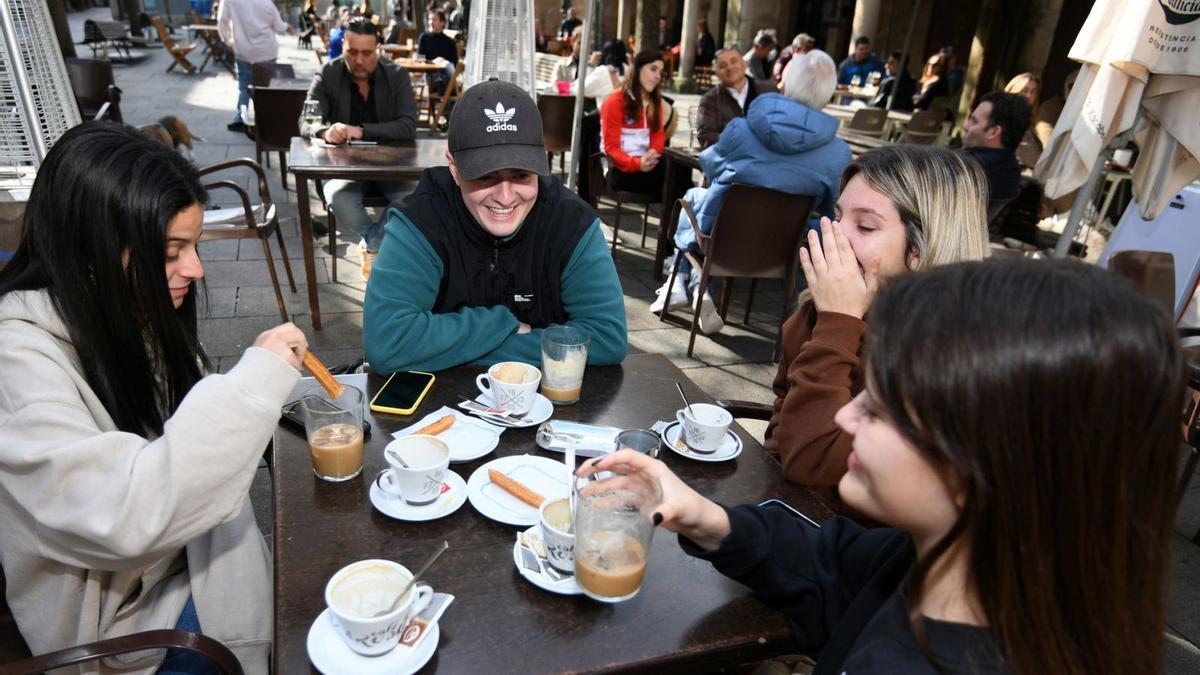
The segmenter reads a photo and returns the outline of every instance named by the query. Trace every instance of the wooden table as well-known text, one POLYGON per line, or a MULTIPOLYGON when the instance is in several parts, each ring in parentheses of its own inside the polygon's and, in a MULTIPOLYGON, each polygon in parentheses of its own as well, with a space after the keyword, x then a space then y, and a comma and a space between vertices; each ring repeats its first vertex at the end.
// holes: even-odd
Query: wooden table
MULTIPOLYGON (((511 559, 516 529, 484 518, 468 502, 450 516, 424 524, 392 520, 374 510, 367 495, 370 482, 385 465, 382 450, 394 432, 444 404, 454 406, 459 392, 475 391, 474 378, 482 368, 464 366, 437 374, 437 381, 415 417, 374 416, 361 476, 344 483, 328 483, 314 478, 305 440, 288 430, 277 430, 274 447, 275 670, 281 673, 311 672, 305 645, 310 625, 324 609, 323 588, 334 572, 352 561, 380 556, 412 567, 445 538, 451 547, 425 577, 435 589, 457 597, 441 620, 438 651, 421 673, 537 673, 618 671, 699 672, 756 660, 795 649, 782 614, 766 607, 744 587, 718 574, 710 564, 684 555, 675 536, 661 529, 655 533, 644 587, 633 600, 614 605, 544 592, 520 576, 511 559)), ((671 418, 679 406, 673 383, 679 380, 692 402, 711 400, 664 356, 647 354, 626 357, 623 366, 588 367, 579 404, 556 409, 554 417, 629 428, 671 418)), ((778 497, 819 521, 832 515, 810 490, 784 482, 780 466, 743 429, 733 426, 745 447, 738 459, 723 463, 697 463, 663 448, 661 458, 688 483, 711 498, 733 505, 778 497)), ((530 453, 561 460, 562 455, 537 449, 532 428, 505 430, 495 452, 473 462, 450 465, 463 478, 494 457, 530 453)), ((383 380, 371 375, 368 399, 383 380)))
POLYGON ((319 305, 316 282, 314 253, 308 187, 308 180, 416 180, 426 168, 446 165, 446 141, 441 139, 423 139, 404 143, 357 146, 318 147, 305 138, 293 137, 288 156, 288 171, 294 173, 303 246, 306 280, 314 330, 321 330, 319 305))
POLYGON ((415 51, 415 47, 411 44, 407 45, 393 44, 384 44, 379 47, 390 58, 410 58, 415 51))
MULTIPOLYGON (((913 112, 891 110, 887 112, 887 117, 882 134, 884 138, 891 138, 897 127, 902 128, 908 125, 912 118, 913 112)), ((837 119, 844 126, 850 122, 856 111, 863 107, 837 104, 830 104, 823 107, 822 111, 837 119)))
POLYGON ((892 145, 892 143, 881 138, 857 133, 840 128, 836 135, 843 140, 849 145, 853 158, 856 158, 865 152, 869 150, 892 145))
POLYGON ((664 275, 662 270, 663 262, 673 247, 673 236, 676 229, 678 216, 672 195, 677 194, 676 185, 685 180, 690 183, 692 170, 700 170, 699 149, 666 147, 663 154, 664 170, 662 209, 663 217, 659 224, 653 272, 655 279, 661 281, 664 275))
POLYGON ((411 73, 418 73, 423 74, 441 72, 445 72, 447 66, 424 61, 418 61, 413 59, 403 58, 396 58, 394 63, 406 69, 411 73))

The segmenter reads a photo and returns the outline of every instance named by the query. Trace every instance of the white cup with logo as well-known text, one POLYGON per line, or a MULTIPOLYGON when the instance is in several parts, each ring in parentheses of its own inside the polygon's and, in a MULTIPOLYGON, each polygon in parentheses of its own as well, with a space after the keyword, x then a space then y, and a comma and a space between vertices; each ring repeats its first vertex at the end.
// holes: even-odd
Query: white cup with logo
POLYGON ((352 651, 367 656, 380 656, 396 647, 408 622, 429 604, 434 592, 429 585, 418 582, 407 591, 396 608, 387 611, 400 593, 412 578, 412 574, 403 565, 383 559, 369 559, 350 564, 338 571, 325 586, 325 601, 332 613, 340 633, 352 651))
POLYGON ((700 453, 711 453, 719 449, 724 441, 725 435, 732 423, 733 417, 728 411, 716 405, 708 404, 693 404, 677 411, 676 418, 680 424, 684 441, 694 451, 700 453))
POLYGON ((490 367, 487 373, 478 375, 476 379, 476 384, 480 391, 492 397, 494 406, 516 414, 527 414, 533 406, 541 380, 541 370, 531 365, 518 362, 501 362, 490 367))
POLYGON ((379 474, 376 479, 377 486, 387 494, 402 498, 410 505, 417 506, 430 504, 439 497, 450 458, 450 449, 444 441, 429 435, 410 435, 394 440, 386 446, 384 456, 390 467, 379 474))
POLYGON ((551 566, 566 573, 574 574, 574 547, 575 539, 569 501, 565 499, 545 500, 539 510, 539 519, 548 561, 551 566))

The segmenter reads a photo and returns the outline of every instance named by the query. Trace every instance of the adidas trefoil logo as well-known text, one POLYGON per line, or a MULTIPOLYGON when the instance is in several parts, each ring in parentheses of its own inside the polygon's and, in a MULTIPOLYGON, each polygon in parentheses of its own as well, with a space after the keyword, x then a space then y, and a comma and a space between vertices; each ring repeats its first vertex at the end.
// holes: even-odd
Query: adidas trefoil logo
POLYGON ((502 103, 499 101, 494 109, 485 108, 484 111, 487 117, 496 123, 485 127, 485 132, 512 131, 518 131, 517 125, 508 123, 516 113, 516 107, 505 109, 502 103))

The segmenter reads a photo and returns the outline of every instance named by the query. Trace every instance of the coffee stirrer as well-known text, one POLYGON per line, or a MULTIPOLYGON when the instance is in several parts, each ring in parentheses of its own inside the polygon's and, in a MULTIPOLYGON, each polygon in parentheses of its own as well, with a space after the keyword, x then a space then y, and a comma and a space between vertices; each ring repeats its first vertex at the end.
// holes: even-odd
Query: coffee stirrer
POLYGON ((386 609, 376 613, 372 618, 383 616, 392 612, 398 608, 401 601, 412 587, 432 565, 440 556, 444 552, 449 548, 448 541, 443 541, 443 543, 422 565, 412 576, 409 581, 398 594, 390 606, 386 609))
POLYGON ((310 351, 306 351, 302 364, 315 378, 324 389, 331 399, 336 399, 344 393, 344 387, 333 376, 330 372, 316 356, 310 351))
POLYGON ((693 417, 695 416, 690 409, 691 405, 683 391, 680 383, 676 380, 675 384, 678 391, 682 399, 685 404, 686 413, 693 417))

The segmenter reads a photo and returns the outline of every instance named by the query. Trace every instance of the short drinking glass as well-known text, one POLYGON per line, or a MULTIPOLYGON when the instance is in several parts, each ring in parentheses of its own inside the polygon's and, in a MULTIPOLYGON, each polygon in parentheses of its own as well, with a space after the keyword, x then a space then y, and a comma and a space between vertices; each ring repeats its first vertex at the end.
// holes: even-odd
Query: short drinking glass
POLYGON ((579 328, 570 326, 554 325, 544 329, 541 338, 542 362, 542 394, 555 405, 570 405, 579 400, 590 341, 590 337, 587 332, 579 328))
POLYGON ((661 489, 656 481, 634 474, 588 484, 581 491, 575 515, 575 572, 577 580, 586 595, 596 600, 612 603, 628 600, 637 594, 643 582, 654 529, 652 513, 661 500, 661 489))
POLYGON ((310 394, 304 397, 301 404, 314 472, 321 479, 333 482, 341 482, 355 477, 361 472, 363 464, 363 392, 355 387, 343 385, 344 392, 335 399, 322 390, 310 394))

